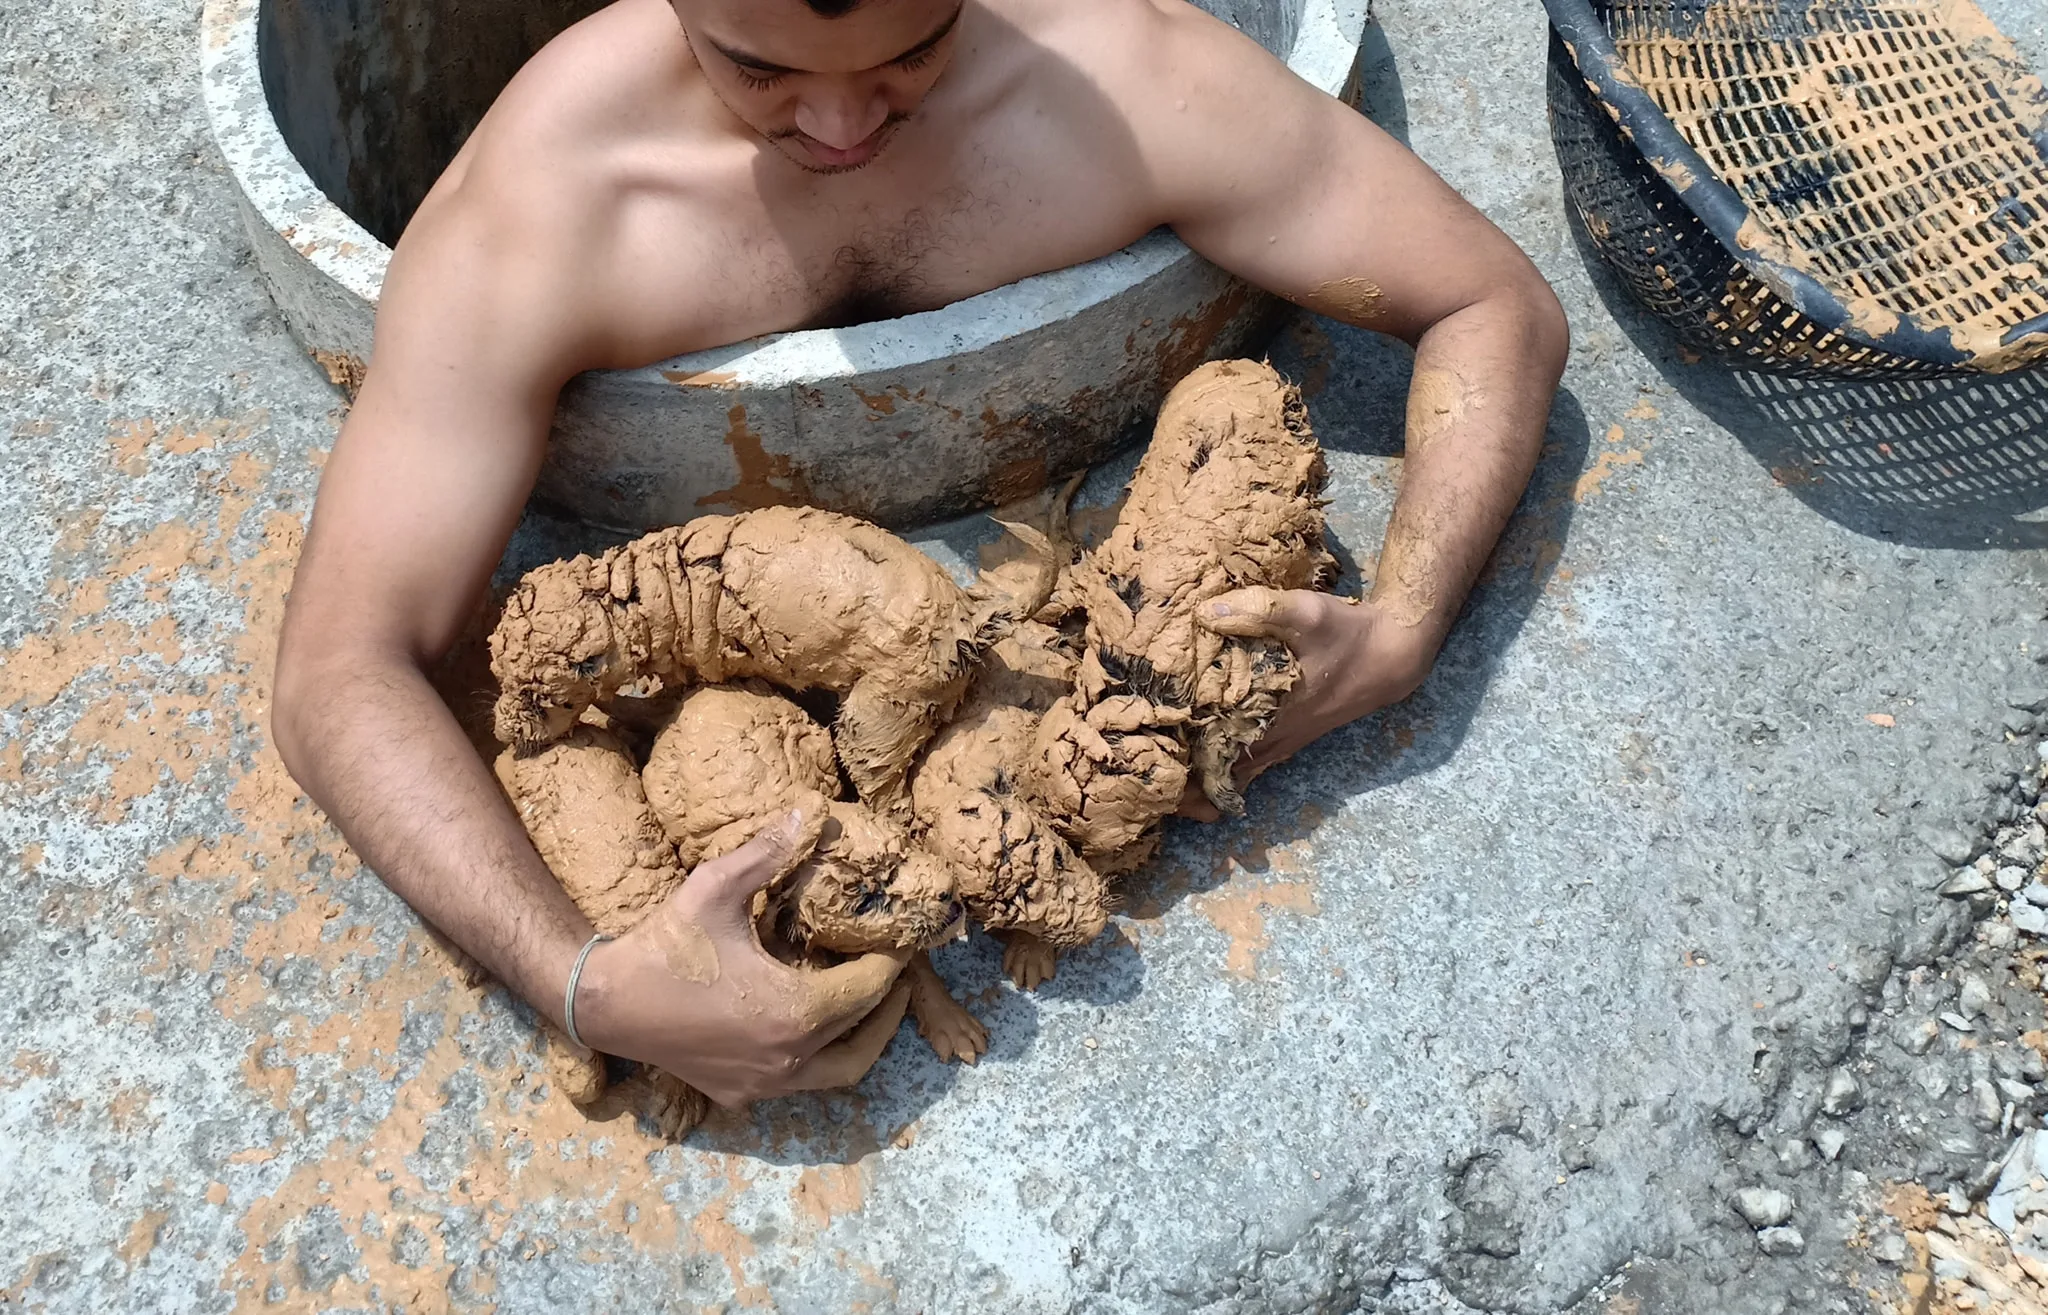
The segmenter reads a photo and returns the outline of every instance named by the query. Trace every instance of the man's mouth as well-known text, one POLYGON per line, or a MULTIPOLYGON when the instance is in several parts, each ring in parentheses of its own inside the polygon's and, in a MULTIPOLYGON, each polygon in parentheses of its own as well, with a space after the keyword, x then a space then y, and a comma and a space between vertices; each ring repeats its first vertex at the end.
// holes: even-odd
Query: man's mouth
POLYGON ((879 149, 881 134, 879 130, 847 149, 833 148, 806 135, 799 137, 798 141, 807 154, 819 164, 834 168, 851 168, 867 163, 879 149))
POLYGON ((836 170, 857 168, 871 161, 880 150, 886 139, 899 120, 893 117, 880 124, 874 131, 851 147, 841 148, 832 147, 800 131, 793 133, 791 137, 806 155, 820 167, 836 170))

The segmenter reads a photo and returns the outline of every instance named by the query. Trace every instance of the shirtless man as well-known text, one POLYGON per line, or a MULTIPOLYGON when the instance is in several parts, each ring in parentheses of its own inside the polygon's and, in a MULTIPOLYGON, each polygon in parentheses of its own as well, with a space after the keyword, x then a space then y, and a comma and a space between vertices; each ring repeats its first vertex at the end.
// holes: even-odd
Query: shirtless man
MULTIPOLYGON (((1243 771, 1250 776, 1327 731, 1404 698, 1418 686, 1531 473, 1568 339, 1558 302, 1518 249, 1410 154, 1355 112, 1303 83, 1253 41, 1179 0, 618 0, 546 46, 513 80, 426 199, 397 248, 382 295, 372 367, 326 469, 280 644, 273 735, 291 771, 392 889, 555 1024, 590 925, 558 887, 425 674, 470 618, 535 481, 559 387, 581 370, 635 366, 764 333, 921 311, 1120 248, 1162 223, 1222 268, 1311 309, 1405 339, 1417 348, 1402 487, 1369 599, 1249 591, 1221 599, 1215 629, 1278 636, 1302 659, 1305 681, 1243 771)), ((762 953, 744 911, 790 841, 771 837, 695 871, 665 913, 589 954, 574 1006, 581 1035, 598 1050, 658 1064, 724 1104, 857 1080, 889 1041, 904 1007, 896 960, 874 955, 813 982, 762 953), (674 941, 709 939, 720 967, 710 980, 683 980, 668 967, 674 941)))

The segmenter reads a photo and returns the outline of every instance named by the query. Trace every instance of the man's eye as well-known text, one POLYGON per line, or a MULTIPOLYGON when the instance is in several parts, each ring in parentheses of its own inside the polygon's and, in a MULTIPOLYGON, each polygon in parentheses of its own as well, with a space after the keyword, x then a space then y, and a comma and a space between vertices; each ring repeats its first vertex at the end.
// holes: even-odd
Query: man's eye
POLYGON ((782 74, 764 74, 751 71, 743 66, 734 65, 737 75, 742 84, 752 89, 764 90, 772 87, 782 80, 782 74))
POLYGON ((933 46, 902 60, 898 61, 897 67, 906 71, 914 71, 926 65, 936 56, 937 47, 933 46))

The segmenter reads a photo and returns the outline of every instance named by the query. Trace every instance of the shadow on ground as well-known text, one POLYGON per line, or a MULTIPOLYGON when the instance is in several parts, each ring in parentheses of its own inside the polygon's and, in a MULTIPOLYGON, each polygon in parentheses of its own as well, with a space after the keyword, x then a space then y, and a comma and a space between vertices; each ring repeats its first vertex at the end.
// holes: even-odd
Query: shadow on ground
POLYGON ((1570 226, 1591 279, 1616 323, 1672 387, 1705 416, 1735 436, 1776 482, 1817 513, 1859 534, 1924 548, 2003 549, 2048 547, 2048 521, 2027 518, 2048 509, 2048 368, 2003 374, 1874 380, 1802 378, 1691 360, 1667 325, 1639 305, 1596 253, 1575 213, 1570 226))
MULTIPOLYGON (((1327 735, 1252 784, 1245 818, 1207 825, 1171 820, 1164 859, 1130 878, 1126 897, 1149 916, 1228 881, 1229 866, 1212 858, 1226 854, 1245 870, 1259 874, 1270 867, 1269 851, 1303 839, 1350 800, 1439 768, 1458 751, 1497 669, 1548 585, 1564 549, 1576 508, 1574 491, 1589 457, 1590 427, 1576 395, 1561 389, 1550 412, 1541 458, 1527 490, 1421 690, 1407 700, 1327 735)), ((1358 393, 1357 402, 1310 407, 1318 437, 1331 453, 1384 457, 1399 453, 1399 425, 1413 357, 1406 347, 1382 336, 1319 320, 1331 341, 1333 394, 1339 382, 1358 393)), ((1369 582, 1386 508, 1354 525, 1345 504, 1359 487, 1353 480, 1338 482, 1331 491, 1332 547, 1346 567, 1340 593, 1369 582)), ((1275 352, 1275 364, 1286 369, 1285 349, 1275 352)))
POLYGON ((1412 147, 1405 93, 1396 58, 1383 28, 1370 17, 1363 31, 1358 59, 1361 92, 1358 101, 1358 109, 1405 146, 1412 147))

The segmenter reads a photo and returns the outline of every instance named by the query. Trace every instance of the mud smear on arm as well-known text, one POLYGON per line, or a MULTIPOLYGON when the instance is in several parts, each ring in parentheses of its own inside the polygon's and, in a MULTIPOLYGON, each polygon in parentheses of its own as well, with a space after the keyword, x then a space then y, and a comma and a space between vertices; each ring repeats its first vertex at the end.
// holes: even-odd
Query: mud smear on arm
POLYGON ((1536 461, 1555 381, 1538 359, 1517 349, 1526 339, 1519 322, 1477 307, 1432 329, 1418 349, 1408 400, 1406 446, 1400 491, 1390 518, 1371 598, 1397 624, 1420 633, 1418 642, 1434 654, 1520 500, 1536 461))
POLYGON ((1298 303, 1311 310, 1356 326, 1369 327, 1383 312, 1384 292, 1376 283, 1361 277, 1347 277, 1319 283, 1304 296, 1295 299, 1298 303))

